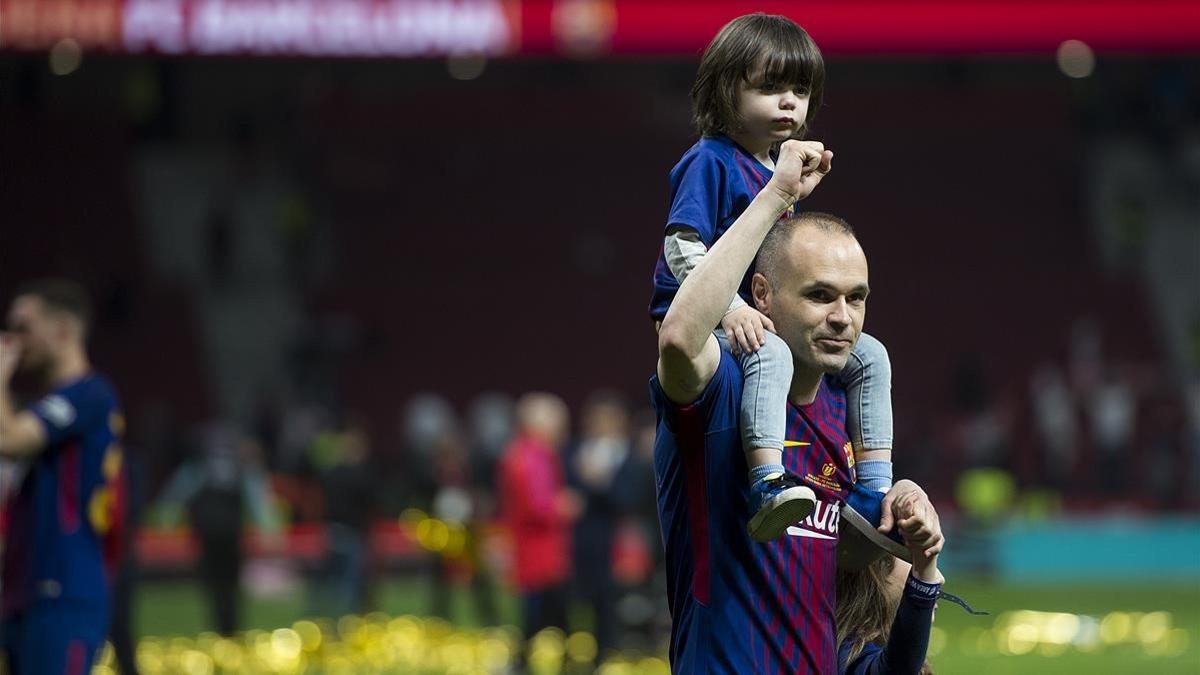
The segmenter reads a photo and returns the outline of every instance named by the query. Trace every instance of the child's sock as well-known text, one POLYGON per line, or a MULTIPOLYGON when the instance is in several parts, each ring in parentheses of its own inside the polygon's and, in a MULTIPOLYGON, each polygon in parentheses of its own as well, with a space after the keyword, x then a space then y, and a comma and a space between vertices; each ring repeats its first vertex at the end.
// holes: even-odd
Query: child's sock
POLYGON ((891 461, 885 460, 867 460, 855 463, 857 482, 864 487, 879 492, 886 492, 893 485, 893 466, 891 461))
POLYGON ((784 474, 786 470, 782 464, 765 464, 751 468, 748 474, 750 485, 753 486, 766 479, 771 476, 784 474))

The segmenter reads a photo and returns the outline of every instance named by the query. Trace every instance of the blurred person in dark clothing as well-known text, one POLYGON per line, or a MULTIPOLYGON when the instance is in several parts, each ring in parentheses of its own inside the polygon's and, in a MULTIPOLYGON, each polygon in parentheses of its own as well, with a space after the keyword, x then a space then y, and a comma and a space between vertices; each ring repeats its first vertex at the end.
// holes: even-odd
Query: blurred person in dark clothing
POLYGON ((614 547, 614 573, 621 591, 617 607, 618 623, 624 630, 620 640, 622 649, 634 648, 652 652, 660 647, 670 633, 670 617, 667 605, 664 554, 659 530, 653 456, 657 422, 654 410, 646 409, 633 416, 630 455, 613 479, 613 483, 624 495, 618 501, 622 508, 621 520, 617 532, 617 543, 614 547))
POLYGON ((514 549, 512 577, 521 598, 524 632, 527 639, 545 627, 566 627, 566 583, 571 567, 571 524, 580 511, 579 499, 565 485, 559 453, 567 435, 569 420, 566 406, 558 397, 543 393, 532 393, 522 397, 516 406, 517 436, 508 444, 500 464, 499 493, 502 518, 510 533, 514 549))
POLYGON ((457 434, 458 420, 450 404, 443 397, 429 393, 421 393, 412 397, 406 404, 400 416, 399 428, 403 454, 403 471, 404 489, 408 494, 401 504, 408 505, 421 504, 427 511, 431 506, 437 491, 437 478, 435 474, 435 460, 436 446, 444 443, 447 434, 457 434))
POLYGON ((1098 469, 1099 487, 1107 498, 1118 498, 1127 494, 1130 487, 1129 473, 1135 468, 1130 461, 1138 427, 1138 402, 1136 392, 1123 374, 1114 369, 1106 369, 1093 386, 1085 408, 1090 426, 1090 436, 1093 442, 1094 455, 1086 461, 1098 469))
POLYGON ((0 649, 7 654, 7 670, 17 675, 89 671, 110 626, 110 578, 117 561, 125 495, 122 470, 124 420, 113 387, 106 378, 92 370, 85 345, 93 314, 86 290, 71 281, 52 279, 29 283, 18 290, 8 313, 8 332, 0 333, 0 456, 23 463, 25 469, 15 493, 4 506, 5 545, 0 570, 0 649), (10 383, 18 371, 32 376, 43 396, 25 409, 16 407, 10 383))
POLYGON ((448 429, 435 445, 431 459, 435 485, 431 507, 432 515, 463 535, 461 540, 450 543, 433 558, 435 583, 433 589, 433 610, 436 615, 450 619, 450 598, 455 577, 461 579, 469 575, 477 622, 483 625, 493 625, 499 620, 495 600, 495 590, 485 567, 482 542, 483 533, 480 526, 481 508, 489 508, 490 498, 480 490, 473 464, 474 455, 465 439, 454 429, 448 429))
POLYGON ((467 429, 470 439, 473 473, 478 477, 478 481, 489 491, 494 489, 494 479, 496 468, 506 447, 515 433, 514 402, 510 397, 497 393, 485 393, 476 398, 471 404, 466 415, 467 429))
POLYGON ((136 641, 133 635, 133 595, 138 576, 137 561, 133 551, 134 536, 141 514, 145 469, 136 449, 126 452, 122 468, 127 496, 119 538, 115 544, 120 548, 112 571, 111 616, 109 635, 118 672, 124 675, 137 675, 138 671, 135 655, 136 641))
MULTIPOLYGON (((435 517, 445 522, 461 523, 474 513, 469 491, 472 475, 467 446, 459 430, 459 421, 448 401, 436 394, 421 393, 409 400, 402 415, 401 430, 406 456, 406 476, 415 491, 414 502, 421 504, 435 517)), ((431 613, 450 620, 453 568, 442 549, 427 558, 428 565, 431 613)))
POLYGON ((212 600, 216 630, 226 636, 234 634, 239 624, 239 583, 244 554, 241 540, 244 514, 248 510, 257 526, 278 546, 280 522, 270 503, 266 472, 263 468, 257 444, 231 426, 217 423, 205 428, 200 435, 198 455, 179 468, 159 499, 170 521, 179 507, 186 507, 191 527, 200 544, 200 570, 205 592, 212 600))
POLYGON ((496 625, 500 619, 496 601, 497 592, 494 570, 484 527, 497 517, 495 476, 500 459, 514 432, 514 401, 506 395, 497 393, 485 393, 473 400, 467 415, 470 437, 472 477, 473 516, 467 525, 468 539, 467 552, 473 565, 472 588, 480 625, 496 625))
POLYGON ((376 505, 376 483, 370 461, 369 438, 361 422, 350 422, 345 431, 337 436, 334 461, 322 474, 321 482, 324 493, 326 534, 328 548, 322 576, 329 616, 363 612, 365 606, 367 573, 370 549, 370 522, 376 505))
POLYGON ((1037 472, 1053 487, 1060 490, 1068 487, 1070 471, 1078 459, 1078 441, 1079 433, 1075 400, 1066 377, 1058 366, 1047 362, 1036 369, 1031 380, 1030 397, 1035 432, 1038 443, 1041 464, 1037 472))
POLYGON ((613 575, 613 543, 618 524, 623 515, 631 511, 637 502, 636 482, 615 480, 632 458, 628 408, 624 399, 612 392, 600 391, 591 395, 582 412, 583 435, 568 463, 573 486, 578 490, 583 500, 583 511, 574 529, 574 546, 576 586, 584 600, 594 609, 596 638, 599 652, 617 648, 616 605, 616 586, 613 575))

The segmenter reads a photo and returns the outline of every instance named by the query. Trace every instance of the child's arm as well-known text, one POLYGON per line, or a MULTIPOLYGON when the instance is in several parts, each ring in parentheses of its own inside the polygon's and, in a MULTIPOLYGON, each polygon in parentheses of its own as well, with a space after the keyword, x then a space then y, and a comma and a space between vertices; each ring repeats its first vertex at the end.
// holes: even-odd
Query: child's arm
POLYGON ((915 569, 907 578, 886 645, 881 649, 865 650, 862 656, 846 670, 847 675, 914 675, 920 672, 926 658, 936 600, 941 587, 940 583, 928 583, 920 579, 915 569))
MULTIPOLYGON (((764 315, 748 305, 736 292, 720 322, 735 353, 740 349, 748 353, 757 352, 765 341, 764 330, 774 331, 773 323, 764 315)), ((665 258, 672 273, 681 284, 709 251, 696 230, 684 227, 673 227, 668 230, 664 243, 665 258)))

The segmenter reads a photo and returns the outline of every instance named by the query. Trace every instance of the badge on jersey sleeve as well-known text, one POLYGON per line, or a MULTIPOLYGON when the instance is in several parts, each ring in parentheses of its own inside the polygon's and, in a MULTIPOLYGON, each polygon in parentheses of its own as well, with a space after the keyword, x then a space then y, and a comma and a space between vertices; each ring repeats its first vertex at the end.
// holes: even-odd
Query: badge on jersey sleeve
POLYGON ((75 408, 67 398, 57 394, 43 397, 36 405, 37 409, 45 419, 58 428, 64 428, 70 425, 75 419, 77 414, 75 408))

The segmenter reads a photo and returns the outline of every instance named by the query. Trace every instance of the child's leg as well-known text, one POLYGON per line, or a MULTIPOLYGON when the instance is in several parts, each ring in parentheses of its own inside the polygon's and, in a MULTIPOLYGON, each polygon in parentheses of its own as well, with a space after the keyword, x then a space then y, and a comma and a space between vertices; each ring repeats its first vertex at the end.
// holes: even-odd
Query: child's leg
POLYGON ((882 491, 892 487, 892 466, 890 452, 893 442, 893 418, 891 400, 891 364, 884 344, 863 332, 839 377, 847 390, 847 426, 858 460, 855 467, 858 482, 869 489, 882 491), (887 459, 875 457, 862 458, 863 453, 880 454, 872 451, 888 451, 887 459))
MULTIPOLYGON (((757 468, 772 467, 783 473, 782 454, 786 424, 786 407, 792 372, 791 352, 782 340, 768 330, 766 342, 757 353, 738 355, 744 377, 743 393, 740 414, 740 430, 753 484, 757 468)), ((714 332, 723 350, 733 352, 724 330, 718 329, 714 332)))
MULTIPOLYGON (((770 541, 783 534, 787 527, 801 520, 811 512, 815 504, 815 494, 784 469, 782 460, 786 427, 787 399, 792 377, 792 359, 790 350, 780 337, 768 332, 764 343, 758 352, 740 356, 744 379, 740 416, 740 427, 749 470, 753 514, 747 529, 756 541, 770 541)), ((723 348, 729 349, 722 331, 717 330, 723 348)))
POLYGON ((766 340, 757 353, 741 355, 741 362, 744 378, 740 423, 743 443, 752 477, 756 469, 770 466, 783 473, 782 454, 786 430, 787 400, 793 373, 792 355, 786 343, 774 333, 765 331, 766 340))

